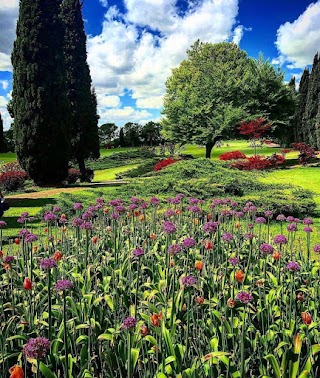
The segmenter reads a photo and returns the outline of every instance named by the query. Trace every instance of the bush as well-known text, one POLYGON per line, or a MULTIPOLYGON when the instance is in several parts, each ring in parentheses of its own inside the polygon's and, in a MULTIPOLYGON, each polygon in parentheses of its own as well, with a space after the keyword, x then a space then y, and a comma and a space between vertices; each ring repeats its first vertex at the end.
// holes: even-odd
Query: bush
POLYGON ((225 161, 234 160, 242 159, 246 159, 246 155, 239 151, 230 151, 232 152, 227 152, 219 156, 219 160, 225 161))
POLYGON ((157 163, 154 167, 154 171, 159 171, 168 166, 169 165, 173 164, 177 162, 178 161, 172 158, 168 158, 168 159, 163 160, 157 163))
POLYGON ((260 155, 249 157, 246 159, 237 161, 231 164, 231 167, 234 168, 241 170, 249 171, 256 170, 262 170, 277 166, 278 165, 282 164, 286 161, 285 160, 284 156, 274 154, 268 157, 260 156, 260 155))
POLYGON ((116 177, 117 179, 128 178, 132 178, 141 177, 153 171, 155 165, 158 161, 158 159, 149 159, 143 163, 136 168, 131 169, 127 171, 117 174, 116 177))
POLYGON ((10 191, 15 191, 23 188, 26 180, 28 176, 25 171, 9 171, 5 173, 3 173, 0 177, 0 186, 3 190, 10 191))
POLYGON ((74 168, 70 168, 68 171, 68 175, 67 180, 69 184, 73 184, 76 183, 79 178, 80 178, 81 174, 80 170, 74 168))
POLYGON ((303 142, 299 142, 301 143, 293 143, 292 146, 294 149, 299 151, 300 153, 298 159, 298 160, 301 165, 305 165, 313 160, 317 158, 317 155, 314 147, 312 147, 307 144, 303 142))

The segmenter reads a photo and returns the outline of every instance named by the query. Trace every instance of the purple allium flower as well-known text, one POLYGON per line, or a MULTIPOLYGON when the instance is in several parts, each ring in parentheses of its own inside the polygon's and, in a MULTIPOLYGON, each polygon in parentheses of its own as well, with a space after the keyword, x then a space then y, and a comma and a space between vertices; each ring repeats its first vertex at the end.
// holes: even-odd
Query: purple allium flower
POLYGON ((300 265, 296 262, 289 262, 286 266, 287 269, 293 272, 294 271, 300 271, 300 265))
POLYGON ((189 200, 189 204, 191 205, 195 205, 202 204, 204 201, 203 200, 190 197, 189 200))
POLYGON ((8 224, 4 221, 0 220, 0 229, 2 229, 6 227, 7 225, 8 224))
POLYGON ((263 217, 258 217, 255 219, 255 223, 260 224, 265 224, 266 223, 266 219, 263 217))
POLYGON ((47 212, 44 216, 44 220, 47 222, 53 222, 57 220, 59 218, 56 215, 51 212, 47 212))
POLYGON ((270 210, 266 210, 264 213, 265 217, 266 217, 270 219, 273 217, 273 212, 270 210))
POLYGON ((303 220, 303 224, 306 225, 310 225, 314 223, 312 219, 310 218, 304 218, 303 220))
POLYGON ((313 232, 312 228, 308 226, 304 227, 303 231, 307 233, 309 233, 313 232))
POLYGON ((142 200, 140 198, 136 197, 131 197, 130 200, 131 203, 134 204, 139 204, 142 200))
POLYGON ((181 198, 177 196, 173 198, 168 198, 167 201, 168 203, 173 204, 180 204, 181 202, 181 198))
POLYGON ((21 215, 21 217, 28 217, 29 213, 30 212, 23 212, 21 215))
POLYGON ((184 239, 182 243, 182 246, 186 248, 191 248, 195 246, 196 245, 196 241, 192 238, 190 237, 188 237, 184 239))
POLYGON ((105 202, 104 198, 100 197, 96 199, 96 203, 99 204, 104 205, 105 203, 105 202))
POLYGON ((197 280, 192 276, 186 276, 182 278, 181 281, 184 287, 188 287, 196 284, 197 280))
POLYGON ((158 198, 154 197, 153 197, 150 199, 150 203, 153 205, 157 205, 161 202, 160 201, 158 198))
POLYGON ((129 329, 135 327, 135 326, 137 322, 135 318, 131 317, 126 317, 128 318, 125 318, 122 324, 122 327, 125 329, 129 329))
POLYGON ((253 203, 251 201, 248 202, 244 205, 248 207, 253 206, 253 203))
POLYGON ((201 211, 201 210, 198 206, 192 205, 193 206, 189 206, 188 205, 187 210, 193 213, 200 213, 201 211))
POLYGON ((73 208, 76 212, 78 210, 82 210, 83 208, 83 204, 78 202, 79 203, 75 203, 73 204, 73 208))
POLYGON ((169 221, 165 221, 163 224, 163 230, 165 234, 169 234, 177 232, 176 231, 176 227, 173 223, 169 221))
POLYGON ((149 205, 146 201, 143 201, 140 206, 140 209, 144 210, 142 209, 146 209, 150 206, 149 205))
POLYGON ((265 255, 269 254, 269 255, 273 253, 274 249, 270 244, 264 243, 260 246, 260 252, 265 255))
POLYGON ((293 222, 294 222, 295 218, 292 216, 288 216, 286 219, 286 221, 290 223, 293 222))
POLYGON ((57 291, 65 291, 74 287, 73 283, 69 280, 60 280, 54 285, 54 289, 57 291))
POLYGON ((134 251, 133 249, 132 256, 135 258, 137 258, 145 254, 145 252, 141 247, 137 247, 134 251))
POLYGON ((94 214, 91 210, 90 211, 89 209, 85 211, 82 215, 82 219, 84 220, 88 220, 93 218, 94 214))
POLYGON ((80 226, 81 229, 90 230, 94 229, 93 228, 93 226, 91 222, 83 222, 80 226))
POLYGON ((164 214, 164 217, 167 218, 173 217, 175 215, 175 211, 171 209, 167 209, 164 214))
POLYGON ((116 199, 109 201, 109 205, 113 207, 122 205, 123 203, 124 202, 120 199, 116 199))
POLYGON ((243 218, 244 217, 244 213, 241 211, 237 211, 235 214, 236 217, 239 218, 243 218))
POLYGON ((6 256, 5 258, 4 256, 3 263, 8 264, 12 264, 12 263, 15 259, 15 257, 13 256, 6 256))
POLYGON ((101 203, 97 203, 94 207, 94 211, 96 212, 103 208, 104 206, 105 205, 101 203))
POLYGON ((51 346, 50 341, 46 338, 42 337, 39 337, 35 338, 31 338, 25 346, 23 351, 26 356, 26 357, 31 358, 38 360, 44 359, 49 351, 51 346))
POLYGON ((20 229, 19 236, 19 237, 24 238, 22 239, 26 238, 27 234, 28 236, 29 234, 31 232, 26 229, 22 229, 21 231, 20 229))
POLYGON ((134 203, 133 203, 129 205, 128 208, 129 211, 132 211, 138 208, 138 205, 134 203))
POLYGON ((230 243, 234 240, 234 236, 230 233, 225 233, 221 236, 221 240, 225 242, 230 243))
POLYGON ((49 270, 53 268, 57 267, 57 263, 54 258, 43 258, 40 263, 40 267, 45 270, 49 270))
POLYGON ((298 230, 297 225, 295 223, 291 223, 287 226, 287 230, 290 232, 294 232, 298 230))
POLYGON ((301 223, 301 220, 298 218, 294 218, 294 221, 292 222, 297 223, 301 223))
POLYGON ((276 218, 277 221, 284 222, 286 219, 285 215, 283 214, 279 214, 276 218))
POLYGON ((316 253, 320 253, 320 244, 318 244, 313 247, 313 251, 316 253))
POLYGON ((21 217, 17 219, 17 223, 24 224, 26 220, 26 218, 25 217, 21 217))
POLYGON ((236 266, 239 262, 239 258, 237 257, 233 257, 229 258, 229 261, 231 265, 236 266))
POLYGON ((220 212, 222 213, 220 213, 222 217, 228 217, 230 214, 231 216, 230 211, 230 210, 225 209, 220 212))
POLYGON ((61 210, 61 207, 57 206, 54 206, 52 211, 53 213, 57 213, 61 212, 62 208, 61 210))
POLYGON ((114 209, 115 213, 125 213, 126 211, 126 210, 125 206, 121 205, 117 205, 119 206, 115 206, 114 209))
POLYGON ((203 226, 203 228, 204 232, 213 233, 217 231, 219 224, 219 222, 216 222, 210 221, 206 223, 203 226))
POLYGON ((246 304, 252 301, 253 300, 253 296, 248 292, 242 291, 237 294, 236 299, 242 303, 244 303, 246 304))
POLYGON ((181 252, 182 248, 183 247, 179 244, 173 244, 168 247, 168 252, 170 255, 174 255, 180 252, 181 252))
POLYGON ((231 201, 230 206, 233 207, 237 207, 238 206, 238 202, 234 201, 231 201))
POLYGON ((231 200, 230 198, 225 198, 223 201, 224 204, 230 204, 231 200))
POLYGON ((214 199, 211 205, 209 206, 212 208, 216 207, 222 204, 223 204, 223 200, 221 199, 214 199))
POLYGON ((72 222, 72 227, 79 227, 85 222, 80 218, 75 218, 72 222))
POLYGON ((283 235, 277 235, 276 237, 275 235, 274 242, 276 244, 286 244, 288 242, 287 238, 283 235))
POLYGON ((117 220, 118 218, 119 220, 120 216, 118 213, 114 213, 112 214, 111 214, 110 218, 113 219, 117 220))
POLYGON ((254 236, 254 234, 252 233, 246 233, 244 236, 245 239, 248 240, 252 240, 254 236))
POLYGON ((27 236, 26 234, 25 241, 26 243, 30 243, 34 242, 38 240, 38 237, 34 234, 30 233, 29 232, 27 236))

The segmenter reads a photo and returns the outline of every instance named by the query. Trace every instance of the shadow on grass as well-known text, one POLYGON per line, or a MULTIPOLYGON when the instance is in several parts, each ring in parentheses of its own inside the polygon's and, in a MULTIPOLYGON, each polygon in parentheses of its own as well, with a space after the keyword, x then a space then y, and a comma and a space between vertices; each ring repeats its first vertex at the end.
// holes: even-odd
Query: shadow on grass
POLYGON ((10 208, 21 207, 42 207, 49 204, 53 204, 57 202, 55 198, 21 198, 18 197, 14 198, 9 198, 5 201, 10 205, 10 208))

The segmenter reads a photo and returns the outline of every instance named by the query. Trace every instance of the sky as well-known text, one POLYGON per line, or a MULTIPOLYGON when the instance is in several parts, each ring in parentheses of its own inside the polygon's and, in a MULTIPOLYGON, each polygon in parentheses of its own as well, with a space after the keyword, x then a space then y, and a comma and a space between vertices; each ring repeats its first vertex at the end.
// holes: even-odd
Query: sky
MULTIPOLYGON (((293 74, 299 82, 303 69, 312 63, 315 53, 320 50, 320 1, 293 0, 84 0, 83 15, 87 37, 88 62, 98 101, 99 125, 110 121, 121 127, 127 122, 145 123, 160 120, 166 79, 171 75, 171 70, 179 65, 186 56, 186 50, 197 40, 214 43, 225 41, 232 41, 236 43, 252 57, 257 58, 260 53, 273 64, 285 71, 285 80, 289 81, 293 74)), ((12 83, 12 70, 10 56, 15 36, 16 21, 18 16, 19 0, 0 0, 0 107, 5 129, 9 128, 12 121, 6 109, 6 104, 11 99, 12 83)))

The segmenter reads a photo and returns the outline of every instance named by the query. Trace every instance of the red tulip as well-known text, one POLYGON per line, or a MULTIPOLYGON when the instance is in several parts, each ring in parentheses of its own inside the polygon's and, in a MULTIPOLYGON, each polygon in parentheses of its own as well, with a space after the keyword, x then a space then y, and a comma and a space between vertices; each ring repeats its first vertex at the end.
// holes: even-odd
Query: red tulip
POLYGON ((27 290, 31 290, 32 288, 32 283, 30 278, 26 277, 24 280, 23 285, 24 289, 27 290))
POLYGON ((15 238, 14 243, 18 245, 20 244, 20 239, 19 238, 15 238))
POLYGON ((10 373, 10 377, 8 378, 24 378, 24 374, 23 370, 20 366, 16 365, 14 365, 14 366, 10 368, 9 373, 10 373))
POLYGON ((308 312, 302 312, 301 315, 302 320, 304 324, 308 325, 311 324, 312 320, 312 317, 310 313, 308 312))

